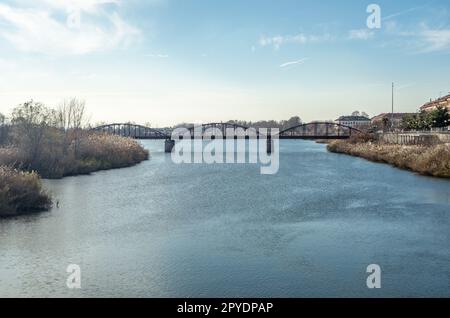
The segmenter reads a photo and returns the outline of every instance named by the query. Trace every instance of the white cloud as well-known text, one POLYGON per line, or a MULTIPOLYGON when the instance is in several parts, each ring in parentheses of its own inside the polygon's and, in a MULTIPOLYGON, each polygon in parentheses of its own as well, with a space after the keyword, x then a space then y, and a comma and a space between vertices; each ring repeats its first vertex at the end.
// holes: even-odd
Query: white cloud
POLYGON ((353 29, 355 30, 350 30, 348 35, 348 39, 353 40, 368 40, 374 37, 374 32, 368 29, 353 29))
POLYGON ((317 35, 309 35, 300 33, 295 35, 279 35, 271 37, 263 36, 260 38, 259 43, 262 47, 268 46, 272 46, 276 49, 279 49, 282 45, 289 44, 301 44, 316 43, 325 42, 330 40, 333 38, 329 34, 317 35))
POLYGON ((387 31, 389 35, 395 37, 395 44, 407 48, 410 53, 417 53, 421 54, 425 53, 442 52, 450 52, 450 28, 431 28, 423 22, 421 24, 412 28, 410 27, 407 29, 403 28, 396 23, 392 21, 387 31))
POLYGON ((120 5, 121 2, 118 0, 63 0, 65 1, 57 0, 33 0, 33 4, 41 4, 48 8, 48 7, 67 10, 71 10, 76 9, 91 13, 98 12, 102 5, 109 4, 120 5))
POLYGON ((420 32, 420 37, 423 42, 423 47, 422 52, 433 52, 450 50, 450 29, 426 29, 420 32))
POLYGON ((161 59, 169 58, 169 55, 167 54, 147 54, 144 56, 152 58, 163 58, 161 59))
POLYGON ((284 63, 280 65, 280 68, 284 68, 295 65, 299 65, 303 64, 307 59, 308 61, 308 58, 302 58, 302 59, 294 61, 291 61, 284 63))
MULTIPOLYGON (((15 48, 21 51, 54 55, 79 55, 104 50, 110 50, 127 44, 136 39, 140 32, 137 28, 131 26, 123 20, 116 11, 110 13, 100 9, 103 4, 119 4, 113 0, 72 0, 64 3, 74 6, 80 10, 81 16, 79 27, 72 27, 66 19, 58 20, 55 16, 66 6, 60 5, 62 1, 50 0, 39 0, 36 4, 44 2, 49 4, 44 8, 39 6, 23 8, 0 4, 0 23, 4 26, 0 31, 0 37, 12 44, 15 48)), ((63 11, 66 15, 71 11, 63 11)))

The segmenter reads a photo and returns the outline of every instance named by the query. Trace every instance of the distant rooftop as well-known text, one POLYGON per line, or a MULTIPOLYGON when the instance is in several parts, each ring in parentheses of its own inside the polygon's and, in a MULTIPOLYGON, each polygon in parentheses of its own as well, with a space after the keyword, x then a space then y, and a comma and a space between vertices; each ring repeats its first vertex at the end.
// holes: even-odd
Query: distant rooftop
POLYGON ((370 119, 366 117, 362 116, 341 116, 335 121, 370 121, 370 119))
POLYGON ((403 119, 406 115, 413 114, 413 113, 382 113, 378 115, 373 117, 372 120, 373 121, 380 120, 387 117, 387 118, 391 119, 391 118, 399 120, 403 119))
POLYGON ((445 106, 450 107, 450 94, 449 94, 445 96, 444 96, 433 101, 434 100, 429 100, 431 101, 423 105, 420 109, 423 110, 430 108, 436 107, 442 105, 440 106, 445 106))

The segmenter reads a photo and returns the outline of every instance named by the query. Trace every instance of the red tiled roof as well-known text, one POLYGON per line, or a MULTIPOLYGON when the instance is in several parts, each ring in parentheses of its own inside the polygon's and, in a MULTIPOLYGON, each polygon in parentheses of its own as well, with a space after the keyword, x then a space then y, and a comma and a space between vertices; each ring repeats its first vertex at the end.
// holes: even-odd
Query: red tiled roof
POLYGON ((424 109, 432 108, 436 107, 440 105, 445 106, 450 108, 450 94, 448 95, 447 95, 438 99, 429 102, 420 107, 421 110, 426 110, 424 109))

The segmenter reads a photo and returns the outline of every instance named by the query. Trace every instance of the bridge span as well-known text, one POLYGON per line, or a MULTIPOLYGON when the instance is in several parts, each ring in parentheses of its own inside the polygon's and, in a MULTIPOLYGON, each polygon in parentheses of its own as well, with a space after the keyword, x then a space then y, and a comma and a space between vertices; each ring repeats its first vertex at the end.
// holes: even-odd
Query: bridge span
MULTIPOLYGON (((203 138, 216 139, 230 138, 232 135, 235 139, 244 137, 247 138, 262 138, 267 139, 267 152, 272 153, 272 139, 277 137, 280 139, 304 139, 308 140, 327 139, 345 139, 349 138, 354 134, 361 133, 361 131, 355 128, 331 122, 312 122, 294 126, 284 130, 280 131, 274 136, 270 130, 262 132, 256 129, 230 123, 210 123, 199 126, 185 127, 186 135, 193 139, 203 138), (267 132, 267 136, 263 135, 267 132)), ((165 139, 165 151, 171 153, 176 141, 172 140, 172 129, 161 130, 130 123, 113 123, 115 124, 104 125, 93 128, 94 131, 138 139, 165 139)))
MULTIPOLYGON (((344 139, 349 138, 353 135, 362 132, 355 128, 331 122, 313 122, 301 124, 278 132, 278 139, 307 139, 311 140, 320 139, 344 139)), ((93 128, 94 131, 106 133, 138 139, 171 139, 172 129, 157 129, 130 123, 115 123, 104 125, 93 128)), ((228 131, 236 132, 239 130, 244 131, 246 138, 250 137, 252 130, 258 138, 263 134, 257 130, 240 125, 229 123, 208 123, 200 126, 202 128, 195 132, 203 137, 207 136, 207 138, 225 138, 228 131)), ((193 139, 198 138, 194 132, 194 126, 185 127, 193 139)), ((242 136, 236 133, 235 136, 242 136)))

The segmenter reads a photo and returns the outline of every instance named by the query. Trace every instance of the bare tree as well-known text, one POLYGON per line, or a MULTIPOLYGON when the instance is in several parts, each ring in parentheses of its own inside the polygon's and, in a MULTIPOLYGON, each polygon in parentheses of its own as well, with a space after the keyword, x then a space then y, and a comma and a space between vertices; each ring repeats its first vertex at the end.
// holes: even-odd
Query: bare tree
POLYGON ((23 152, 28 154, 29 158, 29 165, 28 169, 34 169, 38 166, 41 153, 43 149, 43 146, 46 129, 50 126, 51 122, 54 117, 54 112, 40 103, 37 103, 32 100, 15 108, 12 113, 12 123, 14 126, 14 139, 16 140, 16 144, 21 145, 23 152))
POLYGON ((88 125, 89 121, 86 116, 85 106, 86 104, 84 100, 80 100, 74 97, 74 98, 65 99, 58 107, 56 113, 56 126, 64 130, 65 137, 64 138, 64 146, 63 148, 64 154, 67 154, 70 146, 73 145, 74 150, 76 154, 79 147, 80 138, 82 133, 82 129, 88 125))
POLYGON ((4 144, 6 142, 7 136, 7 127, 5 127, 6 122, 6 118, 1 112, 0 114, 0 145, 4 144))
POLYGON ((85 106, 86 104, 84 100, 80 100, 76 98, 69 98, 71 99, 66 99, 58 106, 57 113, 57 126, 65 130, 74 130, 81 129, 88 125, 89 120, 87 118, 85 112, 85 106))

